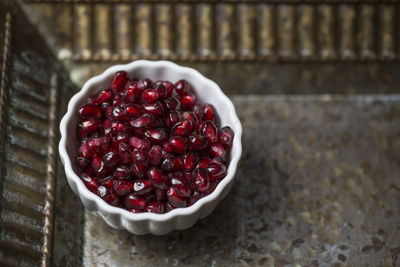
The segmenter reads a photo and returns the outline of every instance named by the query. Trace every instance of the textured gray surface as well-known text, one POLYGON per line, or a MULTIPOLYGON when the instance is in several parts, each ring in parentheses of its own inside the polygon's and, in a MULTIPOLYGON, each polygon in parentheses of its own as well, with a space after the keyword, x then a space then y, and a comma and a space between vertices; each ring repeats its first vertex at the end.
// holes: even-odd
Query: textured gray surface
POLYGON ((87 213, 85 217, 83 262, 85 266, 158 266, 162 265, 215 266, 378 266, 396 266, 400 252, 400 98, 396 96, 353 96, 349 97, 307 96, 233 96, 234 101, 245 130, 243 139, 244 153, 233 190, 210 216, 200 221, 193 227, 184 231, 177 231, 161 237, 151 236, 135 236, 123 231, 111 229, 101 219, 87 213))

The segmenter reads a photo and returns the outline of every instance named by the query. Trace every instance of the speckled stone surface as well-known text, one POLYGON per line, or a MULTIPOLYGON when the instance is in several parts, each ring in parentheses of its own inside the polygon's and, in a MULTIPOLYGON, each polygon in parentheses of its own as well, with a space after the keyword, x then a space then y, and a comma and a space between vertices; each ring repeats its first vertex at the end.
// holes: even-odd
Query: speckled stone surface
POLYGON ((164 236, 135 236, 124 231, 111 229, 99 218, 85 213, 83 262, 85 266, 312 266, 396 266, 400 265, 400 199, 400 96, 289 96, 232 96, 244 127, 243 145, 244 152, 234 187, 226 199, 220 203, 212 214, 185 231, 176 231, 164 236))

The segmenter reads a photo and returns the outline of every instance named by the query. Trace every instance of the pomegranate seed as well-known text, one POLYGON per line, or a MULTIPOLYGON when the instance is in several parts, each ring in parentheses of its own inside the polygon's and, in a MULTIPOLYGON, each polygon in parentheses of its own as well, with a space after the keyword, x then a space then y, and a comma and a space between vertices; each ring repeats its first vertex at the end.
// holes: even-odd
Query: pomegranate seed
POLYGON ((113 100, 112 103, 113 107, 115 107, 121 105, 123 100, 122 96, 118 95, 115 95, 113 100))
POLYGON ((163 190, 167 188, 167 184, 168 182, 166 177, 163 172, 159 169, 155 168, 151 168, 148 172, 147 175, 151 182, 154 187, 159 189, 163 189, 163 190))
POLYGON ((79 115, 81 119, 86 119, 90 117, 92 117, 101 118, 102 114, 98 106, 91 104, 85 104, 87 105, 83 105, 79 110, 79 115))
MULTIPOLYGON (((172 146, 168 143, 164 143, 163 146, 163 153, 172 153, 173 151, 172 146)), ((163 157, 165 158, 164 155, 163 157)))
POLYGON ((142 78, 144 79, 140 79, 137 84, 138 84, 138 86, 139 90, 143 91, 144 90, 152 87, 153 85, 151 80, 146 78, 142 78))
POLYGON ((105 154, 104 153, 103 159, 105 166, 112 167, 116 165, 119 161, 119 155, 115 151, 111 151, 105 154))
POLYGON ((125 165, 120 165, 116 167, 113 173, 113 176, 118 179, 125 180, 130 179, 132 176, 130 168, 129 168, 125 165))
POLYGON ((217 141, 218 136, 218 132, 217 127, 216 127, 214 122, 209 120, 202 122, 200 128, 200 134, 206 138, 208 142, 213 143, 217 141))
POLYGON ((100 107, 102 112, 107 119, 112 119, 113 117, 113 109, 114 109, 111 103, 107 102, 103 102, 105 103, 102 103, 100 107))
POLYGON ((195 203, 204 196, 203 195, 203 194, 197 191, 195 191, 189 199, 188 202, 188 206, 192 206, 195 203))
POLYGON ((166 212, 168 212, 176 208, 174 207, 168 202, 165 203, 166 208, 166 212))
POLYGON ((168 94, 167 89, 164 84, 159 84, 156 88, 156 90, 158 94, 160 100, 163 100, 168 97, 168 94))
POLYGON ((212 162, 212 160, 211 159, 207 157, 204 157, 200 159, 196 167, 197 168, 202 168, 207 169, 207 168, 212 162))
POLYGON ((110 101, 113 99, 113 96, 110 90, 101 90, 95 97, 95 102, 100 105, 101 104, 105 102, 110 101))
POLYGON ((92 151, 99 152, 107 150, 110 146, 110 138, 106 136, 104 137, 96 137, 90 138, 87 140, 87 144, 88 148, 92 151))
POLYGON ((169 187, 167 190, 166 195, 167 193, 167 198, 169 202, 173 207, 180 208, 185 207, 187 206, 187 202, 185 198, 181 197, 175 190, 173 187, 169 187))
POLYGON ((104 160, 103 162, 102 157, 96 156, 92 158, 91 165, 95 171, 98 175, 104 175, 107 171, 106 166, 105 168, 104 160))
POLYGON ((193 112, 188 111, 184 111, 186 112, 183 112, 181 117, 183 121, 184 120, 188 120, 191 121, 192 125, 192 128, 195 124, 196 126, 198 122, 198 120, 196 116, 193 112))
POLYGON ((179 111, 173 110, 167 115, 167 116, 165 120, 165 126, 170 127, 174 126, 174 125, 180 121, 180 115, 179 111))
POLYGON ((212 104, 205 104, 203 113, 204 111, 203 119, 204 121, 208 120, 216 122, 217 121, 217 117, 215 109, 212 104))
POLYGON ((149 203, 157 200, 156 199, 156 198, 154 193, 152 192, 150 193, 142 196, 146 199, 147 204, 148 203, 149 203))
POLYGON ((171 135, 182 136, 187 137, 191 132, 193 128, 193 125, 191 121, 186 119, 181 122, 179 122, 176 124, 175 124, 171 130, 171 135))
POLYGON ((193 177, 197 191, 201 192, 205 192, 209 187, 209 180, 207 170, 206 170, 202 168, 197 168, 193 173, 193 177))
POLYGON ((82 157, 87 159, 91 158, 94 152, 94 150, 90 147, 88 145, 85 141, 84 143, 82 143, 78 150, 78 155, 82 157))
POLYGON ((162 157, 162 147, 158 145, 154 145, 149 152, 149 156, 148 154, 149 160, 149 164, 154 166, 158 166, 160 164, 162 157))
POLYGON ((105 201, 107 202, 109 198, 109 194, 108 189, 104 186, 99 186, 97 189, 96 194, 105 201))
POLYGON ((193 181, 192 173, 191 171, 187 171, 187 170, 183 172, 183 177, 190 185, 193 181))
POLYGON ((183 154, 186 151, 187 147, 187 139, 183 137, 178 136, 174 136, 169 139, 169 144, 171 145, 172 149, 175 153, 183 154))
POLYGON ((175 97, 172 97, 168 98, 164 100, 164 104, 165 104, 168 110, 173 111, 171 110, 176 110, 180 109, 180 101, 175 97))
POLYGON ((83 170, 87 169, 88 165, 89 167, 90 162, 87 158, 83 157, 77 157, 76 160, 76 164, 79 168, 83 170))
POLYGON ((114 122, 111 122, 111 132, 115 134, 119 133, 120 132, 126 133, 130 132, 131 128, 128 123, 116 121, 112 121, 114 122))
POLYGON ((108 176, 104 178, 100 179, 100 181, 101 185, 102 185, 110 189, 113 187, 114 179, 115 178, 111 175, 109 176, 108 176))
POLYGON ((218 181, 212 181, 214 182, 210 182, 210 184, 208 190, 204 192, 205 195, 209 195, 210 194, 214 191, 218 184, 218 181))
POLYGON ((148 154, 144 152, 137 150, 136 150, 131 153, 131 158, 133 162, 140 164, 147 165, 148 159, 148 154))
POLYGON ((137 178, 141 179, 145 178, 145 177, 147 170, 147 166, 142 164, 136 163, 132 163, 134 164, 131 164, 130 168, 133 173, 137 178))
POLYGON ((133 193, 135 193, 137 195, 145 195, 152 191, 153 189, 152 184, 150 181, 146 180, 137 180, 134 182, 133 189, 133 193))
POLYGON ((218 142, 219 142, 224 145, 230 147, 232 146, 233 139, 234 137, 234 133, 232 129, 228 126, 224 126, 226 127, 221 128, 218 134, 218 142))
POLYGON ((192 170, 196 165, 199 159, 198 155, 197 154, 193 152, 188 152, 190 153, 187 153, 182 156, 183 164, 183 168, 187 170, 192 170))
POLYGON ((142 197, 131 193, 127 195, 126 195, 123 200, 124 205, 128 208, 135 209, 144 209, 146 206, 146 200, 142 197))
POLYGON ((167 133, 165 129, 163 128, 157 128, 155 129, 149 129, 145 131, 145 136, 152 142, 156 144, 160 144, 165 141, 165 140, 167 137, 167 133))
POLYGON ((226 176, 227 174, 227 170, 225 165, 221 163, 216 161, 212 161, 207 167, 207 168, 209 175, 210 181, 220 180, 226 176))
POLYGON ((157 100, 159 97, 158 93, 156 89, 147 89, 143 91, 141 95, 141 98, 144 103, 151 103, 157 101, 157 100))
POLYGON ((133 191, 133 182, 128 180, 121 180, 115 179, 113 182, 113 189, 116 195, 119 196, 124 196, 133 191))
POLYGON ((113 142, 118 144, 121 143, 128 143, 131 136, 130 134, 126 133, 118 133, 116 137, 115 135, 113 138, 113 142))
POLYGON ((196 99, 197 98, 193 95, 187 94, 189 95, 184 95, 180 97, 180 101, 183 109, 188 110, 189 110, 194 106, 196 99))
POLYGON ((111 82, 111 89, 115 94, 122 92, 128 80, 127 73, 124 71, 118 71, 114 76, 111 82))
POLYGON ((159 201, 167 200, 166 199, 166 194, 165 190, 160 189, 156 188, 155 188, 154 192, 155 192, 156 199, 159 201))
POLYGON ((214 143, 209 145, 208 150, 209 155, 211 155, 213 157, 218 157, 222 159, 224 162, 226 159, 226 151, 224 146, 220 143, 214 143))
POLYGON ((178 170, 182 168, 182 160, 176 157, 172 156, 171 156, 164 159, 161 165, 161 169, 165 171, 174 171, 178 170))
POLYGON ((154 116, 150 114, 145 113, 143 115, 136 119, 131 121, 130 123, 132 127, 137 128, 143 128, 149 126, 151 126, 154 121, 154 116))
POLYGON ((147 212, 158 213, 156 214, 161 214, 165 213, 166 210, 165 203, 161 201, 153 201, 152 203, 151 201, 147 207, 147 212))
POLYGON ((179 95, 183 95, 187 94, 191 92, 191 89, 189 83, 185 80, 184 79, 177 81, 175 84, 175 92, 179 95))
POLYGON ((90 176, 85 173, 82 173, 80 176, 81 179, 89 190, 93 192, 96 192, 98 187, 100 186, 97 180, 90 176))
POLYGON ((175 89, 174 83, 173 85, 171 82, 167 81, 163 81, 161 84, 166 87, 167 91, 167 97, 171 97, 173 92, 175 89))
POLYGON ((127 115, 128 116, 132 118, 136 118, 140 116, 144 113, 144 109, 140 105, 136 104, 130 104, 132 103, 125 105, 125 111, 127 115))
POLYGON ((190 186, 186 181, 184 178, 173 177, 171 180, 172 187, 174 188, 176 193, 177 193, 182 197, 186 198, 190 196, 191 195, 191 191, 190 186))
POLYGON ((195 115, 196 116, 198 121, 202 121, 204 113, 204 108, 200 103, 196 101, 195 105, 192 107, 192 111, 195 115))
POLYGON ((108 203, 113 206, 118 207, 120 207, 121 206, 119 198, 117 197, 113 191, 109 190, 108 195, 109 193, 109 196, 107 202, 108 203))
POLYGON ((144 102, 143 107, 146 112, 155 116, 158 116, 164 113, 163 105, 158 101, 155 102, 151 103, 145 103, 144 102))
POLYGON ((131 158, 129 147, 130 146, 125 143, 121 143, 123 142, 119 143, 118 148, 119 160, 122 164, 126 164, 130 162, 131 158))
POLYGON ((205 149, 208 143, 206 139, 203 137, 199 135, 193 135, 195 136, 190 136, 188 137, 189 143, 189 147, 194 150, 197 151, 201 151, 205 149))
POLYGON ((115 107, 113 110, 113 117, 115 120, 119 120, 124 121, 128 119, 128 117, 126 113, 126 109, 125 107, 120 105, 120 106, 115 107))
POLYGON ((126 85, 125 87, 125 91, 123 94, 123 98, 126 103, 134 103, 138 102, 141 94, 141 91, 138 86, 137 82, 133 81, 129 81, 126 85))
POLYGON ((134 136, 130 138, 129 143, 130 145, 140 151, 149 151, 151 147, 151 143, 147 140, 145 140, 134 136))
POLYGON ((106 119, 103 123, 103 132, 102 130, 103 135, 107 135, 111 134, 112 127, 112 123, 111 121, 107 119, 107 121, 106 119))
POLYGON ((99 119, 91 117, 79 123, 77 128, 78 132, 78 138, 82 139, 87 137, 91 134, 98 131, 101 125, 101 121, 99 119))

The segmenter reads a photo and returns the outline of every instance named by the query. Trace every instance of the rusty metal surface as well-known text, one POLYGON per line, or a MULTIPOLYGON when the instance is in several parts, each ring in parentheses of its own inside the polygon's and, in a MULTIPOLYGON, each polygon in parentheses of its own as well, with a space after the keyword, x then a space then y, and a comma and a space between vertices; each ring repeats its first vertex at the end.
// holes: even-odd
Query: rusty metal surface
POLYGON ((86 212, 84 254, 83 262, 87 266, 247 266, 398 266, 400 253, 400 170, 400 96, 289 96, 247 96, 232 96, 244 129, 243 143, 244 153, 232 191, 210 216, 200 221, 188 230, 174 232, 165 236, 135 236, 124 231, 112 229, 99 218, 86 212))
POLYGON ((400 60, 399 49, 399 2, 365 1, 290 1, 273 3, 266 1, 253 1, 217 2, 197 1, 161 3, 113 1, 52 1, 27 1, 25 7, 31 18, 45 35, 60 58, 83 62, 108 62, 131 61, 139 58, 156 59, 164 59, 194 62, 202 61, 297 62, 345 62, 396 61, 400 60))

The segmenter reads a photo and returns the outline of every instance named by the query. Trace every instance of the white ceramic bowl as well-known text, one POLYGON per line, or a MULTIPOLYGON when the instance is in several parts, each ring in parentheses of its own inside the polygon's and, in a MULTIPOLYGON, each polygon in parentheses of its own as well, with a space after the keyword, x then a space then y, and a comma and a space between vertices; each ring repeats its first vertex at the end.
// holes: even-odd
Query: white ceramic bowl
POLYGON ((232 103, 215 82, 208 79, 194 69, 180 66, 174 63, 166 61, 153 61, 140 60, 124 65, 116 65, 109 68, 103 73, 87 81, 79 92, 72 97, 68 105, 68 111, 62 119, 60 124, 61 138, 59 145, 59 153, 64 166, 68 182, 73 191, 78 195, 86 208, 90 211, 101 216, 107 224, 114 228, 124 229, 135 234, 145 234, 150 233, 158 235, 166 234, 175 229, 185 229, 191 227, 199 218, 203 218, 211 213, 219 201, 223 199, 231 189, 237 167, 242 151, 241 139, 242 127, 232 103), (113 75, 120 70, 126 71, 130 77, 148 77, 154 81, 160 79, 175 82, 182 78, 189 81, 193 87, 199 100, 203 103, 207 102, 214 105, 219 115, 222 126, 230 126, 233 130, 235 135, 229 161, 228 174, 218 185, 213 193, 201 199, 190 207, 175 209, 165 214, 144 213, 136 214, 127 211, 121 208, 113 207, 88 190, 77 174, 74 162, 77 152, 76 126, 79 119, 77 112, 78 108, 84 103, 89 96, 104 88, 108 88, 113 75))

